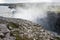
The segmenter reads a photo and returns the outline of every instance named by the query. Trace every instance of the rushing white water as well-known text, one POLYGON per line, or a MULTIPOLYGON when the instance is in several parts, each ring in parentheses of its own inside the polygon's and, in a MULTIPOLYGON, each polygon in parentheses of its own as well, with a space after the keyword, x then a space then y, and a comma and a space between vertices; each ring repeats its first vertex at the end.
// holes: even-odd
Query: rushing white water
POLYGON ((26 19, 32 21, 36 20, 34 21, 36 21, 37 18, 42 18, 46 17, 46 12, 45 14, 47 6, 46 5, 38 4, 22 4, 22 7, 21 5, 19 6, 18 4, 15 10, 13 9, 9 9, 8 6, 0 6, 0 10, 1 8, 0 12, 0 16, 8 17, 19 18, 26 19), (16 11, 14 14, 13 11, 16 11))
POLYGON ((0 6, 0 16, 7 17, 11 17, 12 15, 12 14, 9 8, 7 7, 9 6, 0 6))

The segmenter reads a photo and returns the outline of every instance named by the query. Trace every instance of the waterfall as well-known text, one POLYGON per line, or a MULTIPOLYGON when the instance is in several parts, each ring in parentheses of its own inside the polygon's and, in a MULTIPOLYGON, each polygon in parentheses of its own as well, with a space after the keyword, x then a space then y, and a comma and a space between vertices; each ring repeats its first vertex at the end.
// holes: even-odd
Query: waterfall
MULTIPOLYGON (((4 14, 4 15, 1 15, 5 17, 11 17, 11 18, 21 18, 21 19, 30 20, 31 21, 40 24, 45 27, 43 27, 47 29, 55 32, 56 30, 58 30, 58 29, 56 29, 56 23, 57 23, 58 26, 58 23, 56 22, 57 21, 58 17, 57 17, 58 16, 58 12, 60 11, 59 9, 60 9, 60 7, 59 4, 52 4, 50 3, 48 4, 48 3, 26 3, 24 4, 24 3, 16 4, 17 5, 16 8, 13 10, 13 9, 10 9, 8 8, 6 10, 8 10, 9 9, 8 13, 7 13, 8 15, 5 14, 5 12, 3 13, 2 14, 4 14), (9 16, 10 15, 10 16, 9 16)), ((1 13, 0 13, 1 14, 1 13)))

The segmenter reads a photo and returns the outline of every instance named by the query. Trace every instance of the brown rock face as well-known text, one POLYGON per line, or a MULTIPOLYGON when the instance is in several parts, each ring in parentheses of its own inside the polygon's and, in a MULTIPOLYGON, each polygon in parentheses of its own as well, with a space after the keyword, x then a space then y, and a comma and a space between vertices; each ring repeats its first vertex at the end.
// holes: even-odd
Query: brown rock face
POLYGON ((60 38, 55 36, 52 32, 49 31, 44 29, 41 25, 34 23, 33 23, 30 21, 25 20, 21 19, 9 18, 0 17, 0 40, 60 40, 60 38))

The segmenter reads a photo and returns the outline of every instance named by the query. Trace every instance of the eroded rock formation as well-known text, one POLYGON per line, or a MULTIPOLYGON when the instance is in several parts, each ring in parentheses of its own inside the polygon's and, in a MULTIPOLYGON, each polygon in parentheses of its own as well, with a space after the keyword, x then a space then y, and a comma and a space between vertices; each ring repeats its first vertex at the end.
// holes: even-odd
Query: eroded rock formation
POLYGON ((21 19, 9 18, 0 17, 0 40, 60 40, 60 38, 56 36, 55 35, 55 34, 49 31, 44 29, 43 26, 39 25, 40 24, 33 23, 30 21, 25 20, 21 19))

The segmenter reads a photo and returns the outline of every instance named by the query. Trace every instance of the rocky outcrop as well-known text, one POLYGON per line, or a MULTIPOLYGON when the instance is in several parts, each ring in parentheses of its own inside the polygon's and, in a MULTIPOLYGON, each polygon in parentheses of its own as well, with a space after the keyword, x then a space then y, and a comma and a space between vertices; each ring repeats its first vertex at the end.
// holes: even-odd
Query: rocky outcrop
POLYGON ((44 27, 38 24, 34 23, 33 23, 30 21, 25 20, 21 19, 12 18, 8 18, 0 17, 0 40, 60 40, 60 38, 56 36, 55 35, 55 34, 43 28, 44 27))
POLYGON ((48 21, 44 23, 47 25, 49 25, 44 27, 48 27, 45 29, 48 29, 57 33, 60 34, 60 12, 49 11, 47 12, 47 16, 46 21, 48 21))

